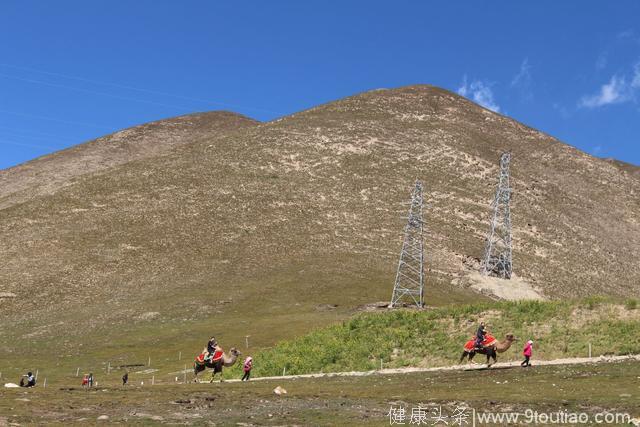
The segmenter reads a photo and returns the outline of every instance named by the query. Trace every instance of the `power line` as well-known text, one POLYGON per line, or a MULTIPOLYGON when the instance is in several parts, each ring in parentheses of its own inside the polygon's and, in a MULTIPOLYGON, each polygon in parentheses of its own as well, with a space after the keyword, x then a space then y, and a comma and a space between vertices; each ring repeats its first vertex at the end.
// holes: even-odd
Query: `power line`
POLYGON ((27 67, 17 66, 12 64, 0 63, 0 66, 8 67, 14 69, 39 73, 69 79, 95 84, 136 91, 151 94, 198 102, 226 107, 243 109, 247 110, 267 112, 274 114, 284 115, 286 113, 255 107, 251 107, 214 101, 205 99, 173 94, 171 93, 141 88, 117 83, 107 82, 75 76, 54 72, 27 67))
POLYGON ((39 119, 52 121, 61 123, 66 124, 91 127, 97 128, 108 129, 113 129, 108 126, 91 123, 87 123, 74 121, 69 121, 50 117, 46 116, 36 115, 11 111, 9 110, 0 109, 0 113, 4 113, 9 114, 26 117, 35 118, 39 119))
POLYGON ((49 133, 37 131, 30 129, 22 129, 9 127, 0 125, 0 129, 4 129, 14 133, 31 134, 50 137, 51 138, 58 138, 58 135, 56 135, 49 133))
POLYGON ((34 148, 44 149, 51 150, 58 150, 59 148, 60 147, 55 147, 39 145, 31 144, 25 144, 13 141, 11 141, 0 139, 0 144, 5 144, 19 146, 34 148))
POLYGON ((2 77, 35 84, 39 84, 57 88, 61 88, 74 91, 97 95, 109 97, 116 99, 145 103, 155 105, 172 108, 172 109, 176 108, 184 110, 184 112, 190 112, 193 110, 190 108, 151 101, 111 94, 104 92, 100 92, 87 89, 73 87, 71 86, 52 83, 39 80, 24 78, 0 73, 0 77, 2 77))
POLYGON ((31 139, 49 141, 55 140, 56 142, 71 143, 77 143, 77 141, 70 141, 72 140, 56 137, 46 136, 30 135, 26 135, 18 133, 11 131, 7 131, 0 128, 0 136, 5 135, 11 138, 18 138, 31 139))
POLYGON ((43 137, 37 137, 35 136, 31 137, 22 135, 12 134, 6 134, 0 131, 0 138, 9 138, 13 140, 17 139, 18 141, 23 140, 28 141, 26 142, 33 141, 37 142, 40 141, 48 143, 56 143, 68 145, 70 144, 74 145, 79 143, 78 141, 74 141, 66 139, 51 138, 43 137))

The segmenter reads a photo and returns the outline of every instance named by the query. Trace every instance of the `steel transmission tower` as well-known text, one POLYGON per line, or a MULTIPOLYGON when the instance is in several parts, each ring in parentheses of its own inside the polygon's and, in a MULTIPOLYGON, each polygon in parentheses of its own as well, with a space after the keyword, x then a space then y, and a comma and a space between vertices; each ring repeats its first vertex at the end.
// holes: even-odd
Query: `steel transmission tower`
POLYGON ((423 244, 423 221, 422 217, 423 203, 423 190, 422 183, 417 180, 412 194, 411 206, 409 212, 407 224, 405 228, 404 239, 397 271, 393 293, 390 305, 392 307, 403 302, 408 302, 416 305, 419 307, 424 307, 424 267, 423 244))
POLYGON ((481 273, 486 276, 492 274, 505 279, 510 279, 512 274, 512 236, 510 212, 510 202, 512 190, 510 186, 509 168, 510 164, 511 156, 510 152, 506 152, 501 155, 499 181, 494 201, 491 206, 493 211, 489 232, 487 236, 484 256, 481 273))

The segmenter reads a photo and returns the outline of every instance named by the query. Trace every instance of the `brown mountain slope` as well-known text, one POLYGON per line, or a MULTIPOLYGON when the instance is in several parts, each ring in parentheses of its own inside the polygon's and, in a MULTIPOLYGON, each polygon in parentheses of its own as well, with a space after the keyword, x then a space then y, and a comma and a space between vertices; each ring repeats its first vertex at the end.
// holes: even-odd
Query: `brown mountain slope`
POLYGON ((636 176, 636 177, 640 177, 640 166, 638 166, 628 163, 616 159, 610 158, 606 158, 603 160, 615 166, 619 169, 623 171, 636 176))
POLYGON ((426 202, 427 304, 439 304, 477 297, 465 287, 481 253, 497 176, 497 159, 503 150, 512 150, 514 269, 519 278, 549 298, 601 294, 624 296, 640 295, 640 201, 640 179, 602 160, 594 158, 541 133, 444 90, 424 85, 360 94, 271 122, 194 140, 164 155, 128 162, 96 175, 82 177, 51 195, 38 196, 0 211, 0 251, 4 264, 0 274, 0 291, 16 293, 16 298, 0 300, 3 322, 8 326, 2 341, 18 346, 35 337, 81 335, 91 332, 128 348, 180 342, 194 344, 213 329, 235 342, 250 333, 257 345, 271 345, 275 340, 348 315, 355 306, 390 297, 410 191, 416 177, 424 181, 426 202), (38 311, 24 311, 36 301, 38 311))
POLYGON ((197 113, 149 123, 123 130, 37 159, 15 167, 0 171, 0 209, 39 195, 50 194, 71 183, 73 179, 83 175, 91 174, 133 160, 155 156, 166 153, 175 147, 208 136, 242 127, 256 125, 256 121, 235 113, 223 111, 197 113))

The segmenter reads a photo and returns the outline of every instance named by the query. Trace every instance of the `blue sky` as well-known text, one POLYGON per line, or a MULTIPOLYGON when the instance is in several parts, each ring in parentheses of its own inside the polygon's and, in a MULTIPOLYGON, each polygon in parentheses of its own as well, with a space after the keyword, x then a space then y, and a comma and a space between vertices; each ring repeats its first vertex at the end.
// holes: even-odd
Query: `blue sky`
POLYGON ((366 90, 425 83, 444 87, 550 134, 589 153, 640 164, 640 1, 439 2, 417 1, 164 1, 160 0, 112 1, 55 1, 3 0, 0 4, 0 136, 0 169, 133 125, 191 112, 226 108, 264 121, 366 90))

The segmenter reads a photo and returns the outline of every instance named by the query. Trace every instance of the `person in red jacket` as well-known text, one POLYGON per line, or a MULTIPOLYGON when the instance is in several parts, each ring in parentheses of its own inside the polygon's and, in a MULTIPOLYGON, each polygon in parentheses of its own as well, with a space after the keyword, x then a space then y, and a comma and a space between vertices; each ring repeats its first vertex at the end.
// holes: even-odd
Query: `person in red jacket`
POLYGON ((523 362, 521 364, 522 367, 529 367, 531 366, 530 361, 530 359, 532 355, 532 349, 533 341, 529 340, 525 346, 523 350, 523 354, 525 358, 523 362))
POLYGON ((249 379, 252 367, 252 357, 248 356, 245 360, 243 368, 244 372, 244 374, 241 380, 242 381, 248 381, 249 379))

